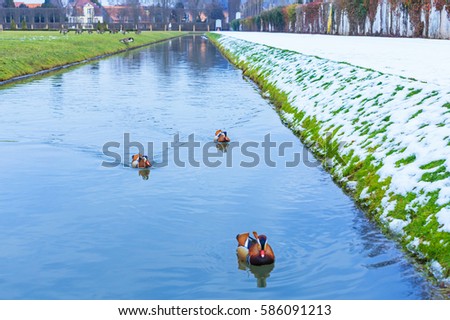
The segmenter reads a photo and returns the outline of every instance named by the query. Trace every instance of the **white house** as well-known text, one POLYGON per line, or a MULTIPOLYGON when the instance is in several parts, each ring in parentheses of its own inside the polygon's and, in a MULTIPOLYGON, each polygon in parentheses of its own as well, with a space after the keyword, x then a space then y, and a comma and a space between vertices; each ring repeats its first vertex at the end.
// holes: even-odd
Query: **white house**
POLYGON ((94 3, 89 0, 75 0, 69 2, 67 6, 67 12, 68 22, 72 24, 80 24, 81 27, 86 28, 92 28, 94 23, 103 23, 104 19, 103 18, 102 9, 98 5, 94 3))

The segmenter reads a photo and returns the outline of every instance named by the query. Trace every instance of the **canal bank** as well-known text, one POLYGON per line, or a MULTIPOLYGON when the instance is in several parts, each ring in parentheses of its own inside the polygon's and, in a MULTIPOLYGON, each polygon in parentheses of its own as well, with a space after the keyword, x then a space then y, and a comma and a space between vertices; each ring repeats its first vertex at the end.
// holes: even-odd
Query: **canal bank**
POLYGON ((384 232, 393 235, 407 252, 411 253, 439 282, 449 284, 450 260, 450 158, 449 128, 450 116, 449 88, 342 63, 245 41, 224 35, 210 34, 210 38, 230 60, 259 85, 263 95, 267 97, 276 105, 281 118, 322 161, 337 183, 351 195, 359 205, 365 209, 369 218, 377 222, 384 232))
POLYGON ((177 37, 188 33, 175 31, 159 32, 143 32, 139 34, 131 33, 124 34, 120 33, 115 34, 105 33, 88 33, 76 34, 72 31, 64 35, 58 32, 46 31, 5 31, 0 33, 0 41, 2 52, 0 59, 0 85, 27 77, 52 71, 101 58, 129 50, 138 48, 177 37), (132 42, 123 43, 119 40, 132 37, 132 42))

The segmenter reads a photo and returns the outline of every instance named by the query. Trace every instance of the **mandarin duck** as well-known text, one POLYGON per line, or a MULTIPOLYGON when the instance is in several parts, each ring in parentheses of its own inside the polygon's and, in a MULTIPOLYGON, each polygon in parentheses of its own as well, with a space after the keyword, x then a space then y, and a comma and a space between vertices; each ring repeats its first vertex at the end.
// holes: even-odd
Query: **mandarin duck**
POLYGON ((274 263, 275 259, 274 253, 271 247, 268 243, 266 235, 259 235, 254 230, 253 234, 254 238, 250 237, 250 233, 246 233, 238 234, 236 238, 238 242, 237 255, 241 262, 246 262, 250 265, 257 266, 268 265, 274 263))
POLYGON ((140 154, 136 154, 132 156, 132 167, 135 168, 146 168, 151 167, 151 163, 149 161, 147 156, 145 155, 140 154))
POLYGON ((218 130, 215 132, 214 141, 215 142, 230 142, 230 138, 227 136, 227 132, 226 131, 218 130))

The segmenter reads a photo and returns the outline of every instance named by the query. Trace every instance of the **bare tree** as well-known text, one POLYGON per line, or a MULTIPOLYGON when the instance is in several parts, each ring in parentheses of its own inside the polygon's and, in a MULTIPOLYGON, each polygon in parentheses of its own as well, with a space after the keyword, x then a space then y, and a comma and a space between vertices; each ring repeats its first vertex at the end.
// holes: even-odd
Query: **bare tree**
POLYGON ((235 19, 236 19, 236 13, 240 11, 241 0, 228 0, 228 6, 229 18, 230 22, 235 19))
POLYGON ((206 9, 208 16, 209 19, 215 20, 219 19, 220 20, 224 19, 224 12, 223 14, 224 9, 221 3, 220 3, 215 0, 213 0, 210 4, 206 5, 206 9))
POLYGON ((196 21, 199 17, 199 15, 202 8, 203 10, 204 4, 203 0, 188 0, 188 8, 192 16, 194 21, 192 22, 196 22, 196 21))
POLYGON ((132 18, 128 20, 131 20, 135 24, 139 23, 140 12, 141 8, 139 0, 126 0, 126 4, 129 9, 129 18, 132 18))

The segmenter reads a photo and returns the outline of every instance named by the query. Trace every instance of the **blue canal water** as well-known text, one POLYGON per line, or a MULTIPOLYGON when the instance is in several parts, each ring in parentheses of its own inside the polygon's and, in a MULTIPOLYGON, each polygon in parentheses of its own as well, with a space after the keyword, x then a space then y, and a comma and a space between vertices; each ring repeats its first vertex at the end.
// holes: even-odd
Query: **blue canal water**
POLYGON ((260 92, 205 39, 199 36, 191 36, 165 42, 39 78, 0 87, 0 299, 425 299, 442 298, 439 292, 408 260, 394 242, 385 238, 344 193, 338 188, 297 139, 281 122, 274 108, 260 96, 260 92), (277 258, 273 269, 250 269, 237 263, 235 234, 254 230, 266 234, 277 258), (129 168, 130 155, 138 151, 139 144, 156 165, 148 171, 129 168), (225 150, 211 144, 215 130, 220 128, 226 130, 234 143, 225 150))

